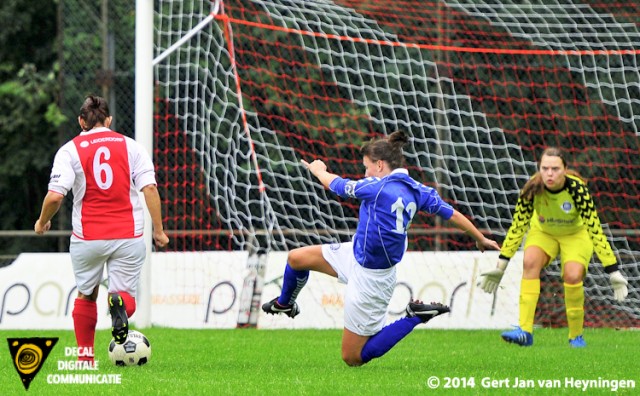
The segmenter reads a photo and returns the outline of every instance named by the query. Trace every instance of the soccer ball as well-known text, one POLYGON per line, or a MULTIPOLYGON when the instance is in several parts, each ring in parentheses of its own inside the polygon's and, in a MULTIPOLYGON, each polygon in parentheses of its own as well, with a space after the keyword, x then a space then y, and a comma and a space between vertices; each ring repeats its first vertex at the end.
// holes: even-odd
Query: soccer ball
POLYGON ((146 336, 140 332, 135 330, 129 330, 127 338, 123 344, 118 344, 112 339, 109 345, 108 352, 109 357, 112 363, 118 366, 128 366, 143 365, 149 362, 151 354, 151 348, 150 343, 146 336))

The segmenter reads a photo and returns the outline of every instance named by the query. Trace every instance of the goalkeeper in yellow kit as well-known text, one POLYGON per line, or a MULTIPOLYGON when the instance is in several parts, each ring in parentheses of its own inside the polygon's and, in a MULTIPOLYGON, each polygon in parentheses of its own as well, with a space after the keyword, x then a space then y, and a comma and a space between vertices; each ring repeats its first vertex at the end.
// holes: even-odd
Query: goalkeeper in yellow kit
POLYGON ((561 264, 561 275, 564 282, 565 307, 569 331, 569 346, 578 348, 587 346, 583 338, 584 308, 584 296, 583 281, 594 250, 609 276, 615 299, 621 302, 628 295, 627 281, 618 268, 615 256, 602 228, 596 208, 585 183, 577 173, 568 169, 561 151, 556 148, 546 148, 541 157, 538 170, 523 187, 516 205, 512 224, 503 243, 496 269, 482 274, 481 289, 492 294, 497 288, 510 259, 517 251, 525 235, 527 236, 524 246, 523 275, 521 282, 519 324, 515 329, 502 333, 504 341, 530 347, 533 343, 533 326, 536 307, 540 293, 540 273, 559 253, 561 264))

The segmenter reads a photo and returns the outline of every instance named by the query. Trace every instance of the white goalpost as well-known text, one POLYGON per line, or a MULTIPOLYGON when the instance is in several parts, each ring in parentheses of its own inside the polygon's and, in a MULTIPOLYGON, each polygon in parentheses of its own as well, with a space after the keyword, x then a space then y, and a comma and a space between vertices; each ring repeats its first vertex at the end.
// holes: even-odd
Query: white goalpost
MULTIPOLYGON (((153 156, 153 72, 152 61, 153 57, 154 7, 154 0, 136 0, 135 57, 135 139, 153 156)), ((151 255, 153 243, 151 219, 145 206, 145 223, 144 236, 147 249, 146 260, 142 270, 138 291, 136 325, 143 329, 151 325, 151 255)))

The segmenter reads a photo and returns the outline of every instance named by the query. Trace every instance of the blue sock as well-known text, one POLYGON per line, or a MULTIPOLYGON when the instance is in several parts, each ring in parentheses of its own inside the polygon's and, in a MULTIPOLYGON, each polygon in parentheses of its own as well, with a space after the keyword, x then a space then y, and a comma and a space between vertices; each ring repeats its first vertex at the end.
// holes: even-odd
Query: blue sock
POLYGON ((291 268, 288 263, 287 263, 283 277, 283 283, 281 295, 278 299, 278 303, 281 305, 291 305, 296 299, 299 292, 305 285, 309 277, 309 270, 298 271, 291 268))
POLYGON ((375 358, 382 356, 413 330, 422 321, 417 317, 404 317, 388 325, 376 334, 368 339, 361 352, 361 358, 364 364, 375 358))

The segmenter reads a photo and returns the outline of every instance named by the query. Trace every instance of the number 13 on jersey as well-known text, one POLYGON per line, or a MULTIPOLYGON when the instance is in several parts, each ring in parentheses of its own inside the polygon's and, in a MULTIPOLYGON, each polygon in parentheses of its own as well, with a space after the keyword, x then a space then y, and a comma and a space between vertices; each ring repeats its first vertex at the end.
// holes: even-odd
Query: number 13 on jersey
POLYGON ((396 219, 396 225, 395 232, 405 234, 410 226, 412 220, 417 210, 417 206, 415 202, 410 202, 405 206, 401 196, 397 198, 397 199, 391 207, 391 212, 394 213, 395 211, 396 219), (408 215, 408 219, 405 225, 404 220, 404 212, 406 211, 408 215))

